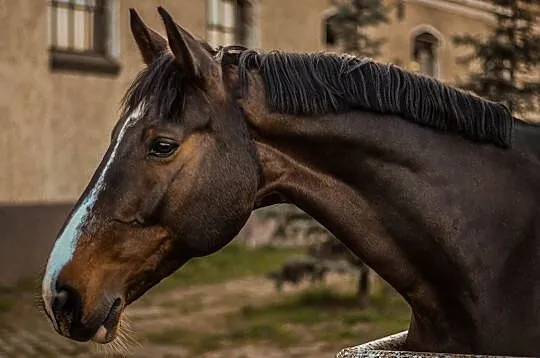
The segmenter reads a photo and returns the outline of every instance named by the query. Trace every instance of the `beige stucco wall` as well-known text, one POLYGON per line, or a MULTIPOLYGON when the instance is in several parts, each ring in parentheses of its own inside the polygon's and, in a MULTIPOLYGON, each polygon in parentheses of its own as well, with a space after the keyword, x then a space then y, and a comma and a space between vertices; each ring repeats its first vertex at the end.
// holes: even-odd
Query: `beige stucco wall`
MULTIPOLYGON (((159 5, 165 6, 183 26, 204 38, 206 17, 205 12, 206 0, 119 0, 119 38, 121 71, 118 76, 107 76, 94 74, 51 72, 48 65, 46 0, 0 0, 0 84, 0 197, 0 203, 27 202, 50 202, 73 201, 84 188, 107 146, 110 130, 117 119, 120 99, 137 71, 143 66, 130 33, 128 8, 135 7, 148 24, 162 32, 161 21, 155 9, 159 5)), ((404 65, 410 61, 411 30, 420 25, 428 25, 437 29, 444 38, 440 53, 442 79, 453 81, 458 73, 466 71, 455 64, 456 51, 450 38, 454 34, 467 31, 475 33, 485 31, 485 20, 434 8, 416 1, 407 0, 405 20, 397 21, 394 10, 390 14, 391 23, 373 31, 386 37, 381 60, 392 61, 399 57, 404 65)), ((330 6, 330 0, 258 0, 260 48, 293 51, 323 51, 322 15, 330 6)))
POLYGON ((260 22, 261 30, 261 47, 267 49, 276 49, 286 51, 320 51, 324 49, 322 41, 322 17, 323 11, 329 6, 330 0, 261 0, 260 22))
POLYGON ((128 85, 142 65, 135 45, 131 38, 129 27, 128 7, 136 7, 149 24, 162 28, 155 7, 162 4, 187 28, 199 34, 205 34, 204 1, 182 0, 139 1, 119 0, 120 61, 122 68, 118 76, 108 76, 86 73, 51 72, 48 65, 49 57, 47 45, 47 0, 0 0, 0 22, 2 26, 0 33, 0 152, 0 202, 40 202, 73 201, 79 194, 87 182, 105 150, 109 140, 109 132, 116 120, 120 101, 128 85))
POLYGON ((395 11, 390 12, 391 23, 383 25, 375 31, 386 38, 386 42, 382 48, 382 59, 386 61, 394 61, 397 57, 401 60, 403 66, 407 66, 412 59, 413 35, 425 28, 441 40, 440 47, 438 51, 439 73, 439 79, 449 82, 455 82, 457 76, 464 76, 467 72, 467 68, 456 63, 457 57, 463 55, 466 49, 456 47, 451 39, 456 35, 468 33, 473 34, 487 34, 490 18, 488 14, 477 9, 467 9, 467 7, 454 4, 442 6, 445 1, 405 1, 405 16, 403 20, 398 20, 395 11))

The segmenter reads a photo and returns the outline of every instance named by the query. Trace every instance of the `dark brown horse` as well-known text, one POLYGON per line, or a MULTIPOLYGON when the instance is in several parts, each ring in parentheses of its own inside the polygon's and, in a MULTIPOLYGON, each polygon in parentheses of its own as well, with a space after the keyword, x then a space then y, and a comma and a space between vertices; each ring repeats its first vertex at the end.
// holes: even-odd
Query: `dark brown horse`
POLYGON ((124 308, 191 258, 214 253, 232 240, 255 208, 281 202, 292 202, 317 219, 358 256, 399 291, 413 309, 405 350, 530 355, 540 355, 540 167, 535 147, 540 141, 536 128, 514 121, 506 108, 427 78, 367 60, 329 54, 265 53, 236 48, 211 49, 175 23, 163 8, 159 8, 167 33, 167 40, 145 26, 133 10, 130 15, 133 34, 147 65, 126 94, 122 114, 112 134, 110 147, 61 231, 50 256, 43 282, 43 304, 57 332, 76 340, 113 341, 124 308))

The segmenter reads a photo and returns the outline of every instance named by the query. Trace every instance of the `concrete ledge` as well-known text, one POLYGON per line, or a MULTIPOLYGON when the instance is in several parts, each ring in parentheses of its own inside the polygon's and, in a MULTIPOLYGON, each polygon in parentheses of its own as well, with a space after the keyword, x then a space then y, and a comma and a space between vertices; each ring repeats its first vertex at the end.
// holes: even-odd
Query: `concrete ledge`
POLYGON ((458 354, 436 353, 416 352, 403 351, 399 349, 404 346, 407 336, 407 330, 399 333, 360 345, 343 349, 336 356, 336 358, 388 358, 392 357, 405 358, 422 358, 426 357, 449 358, 500 358, 504 356, 480 355, 458 354))
POLYGON ((400 349, 404 346, 407 336, 408 331, 404 331, 399 333, 385 337, 357 346, 345 348, 337 354, 336 358, 349 358, 372 357, 396 357, 395 353, 401 352, 400 349))

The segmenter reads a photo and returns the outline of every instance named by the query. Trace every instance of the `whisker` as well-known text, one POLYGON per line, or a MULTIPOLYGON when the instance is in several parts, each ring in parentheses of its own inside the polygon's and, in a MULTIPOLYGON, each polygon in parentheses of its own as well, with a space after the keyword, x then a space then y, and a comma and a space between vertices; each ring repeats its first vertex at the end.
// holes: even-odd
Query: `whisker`
POLYGON ((131 322, 124 312, 121 317, 118 326, 116 337, 112 342, 105 344, 95 344, 95 352, 106 357, 115 356, 125 356, 132 352, 134 349, 142 347, 142 345, 134 336, 134 332, 131 326, 131 322))
POLYGON ((41 294, 36 294, 33 296, 32 303, 32 307, 36 309, 40 312, 45 312, 44 303, 41 294))

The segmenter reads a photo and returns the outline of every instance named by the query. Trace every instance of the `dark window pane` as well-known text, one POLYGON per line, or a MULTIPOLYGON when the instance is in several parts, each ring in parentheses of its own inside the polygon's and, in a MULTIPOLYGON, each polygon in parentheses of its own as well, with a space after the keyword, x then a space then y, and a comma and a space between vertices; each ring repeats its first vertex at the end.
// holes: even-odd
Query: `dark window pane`
POLYGON ((335 32, 332 27, 330 22, 329 19, 325 19, 324 24, 324 34, 326 45, 331 46, 335 46, 337 41, 335 32))
POLYGON ((438 41, 436 37, 430 33, 425 32, 416 36, 414 40, 414 57, 415 61, 419 64, 421 72, 430 76, 435 76, 436 60, 436 52, 438 41))

